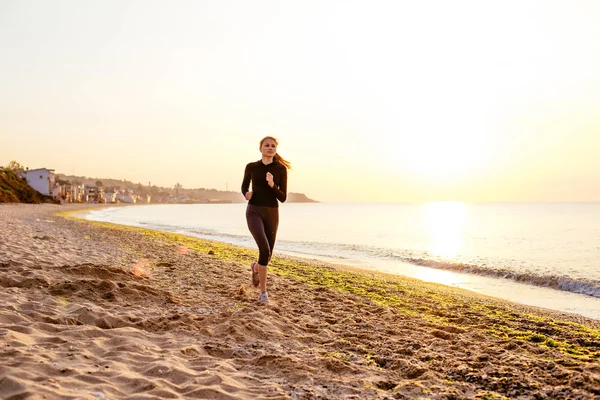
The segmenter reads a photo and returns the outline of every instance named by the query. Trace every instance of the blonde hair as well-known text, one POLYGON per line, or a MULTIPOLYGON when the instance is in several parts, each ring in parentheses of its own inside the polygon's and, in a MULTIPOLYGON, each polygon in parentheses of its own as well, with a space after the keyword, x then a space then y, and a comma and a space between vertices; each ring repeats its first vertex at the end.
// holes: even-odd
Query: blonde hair
MULTIPOLYGON (((280 163, 286 167, 287 169, 291 169, 291 163, 282 157, 277 153, 276 153, 274 157, 274 160, 280 163)), ((264 141, 270 139, 274 141, 277 146, 279 141, 275 138, 270 136, 265 136, 260 142, 259 149, 262 149, 262 144, 263 146, 264 141)))

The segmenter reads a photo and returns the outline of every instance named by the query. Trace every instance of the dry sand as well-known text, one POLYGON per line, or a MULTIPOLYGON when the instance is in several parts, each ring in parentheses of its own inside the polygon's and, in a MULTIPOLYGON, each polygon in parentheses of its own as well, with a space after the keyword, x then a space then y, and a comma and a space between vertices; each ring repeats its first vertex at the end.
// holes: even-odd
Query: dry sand
MULTIPOLYGON (((247 261, 196 250, 182 239, 179 243, 135 229, 110 228, 60 217, 54 214, 68 209, 65 205, 0 205, 0 398, 5 399, 157 399, 182 398, 228 399, 596 399, 600 399, 600 333, 597 320, 514 305, 459 290, 403 279, 397 281, 407 289, 392 292, 381 288, 351 289, 311 283, 274 267, 269 279, 271 302, 265 306, 256 303, 247 261), (385 303, 392 295, 405 301, 385 303), (521 332, 533 333, 528 340, 521 332), (508 328, 498 335, 498 327, 508 328), (563 350, 574 349, 572 356, 563 350)), ((322 263, 285 257, 278 263, 296 263, 298 271, 322 271, 323 276, 337 273, 335 268, 322 263)), ((364 283, 381 278, 365 274, 364 283)))

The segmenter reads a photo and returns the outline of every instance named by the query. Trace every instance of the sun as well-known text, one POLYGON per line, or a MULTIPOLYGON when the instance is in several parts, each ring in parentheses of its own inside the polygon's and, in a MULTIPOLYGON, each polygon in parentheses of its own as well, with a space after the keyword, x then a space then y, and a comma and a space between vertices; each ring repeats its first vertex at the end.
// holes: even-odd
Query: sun
POLYGON ((416 134, 412 136, 397 139, 396 149, 400 149, 395 155, 396 168, 401 168, 420 180, 439 183, 462 181, 480 173, 488 164, 490 149, 483 134, 471 131, 462 131, 451 133, 445 130, 440 133, 436 131, 416 134))

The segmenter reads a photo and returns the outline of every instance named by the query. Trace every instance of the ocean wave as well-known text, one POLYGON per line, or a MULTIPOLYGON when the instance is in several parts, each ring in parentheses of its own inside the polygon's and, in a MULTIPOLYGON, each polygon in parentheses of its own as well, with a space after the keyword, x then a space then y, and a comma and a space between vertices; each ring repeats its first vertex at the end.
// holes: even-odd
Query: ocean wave
POLYGON ((520 283, 570 292, 587 295, 600 298, 600 282, 598 281, 579 278, 574 278, 562 275, 544 274, 539 274, 529 271, 517 271, 504 268, 496 268, 471 264, 447 262, 420 258, 407 257, 402 260, 413 264, 438 269, 479 275, 513 280, 520 283))
POLYGON ((347 252, 379 259, 395 260, 415 265, 447 271, 471 274, 509 280, 525 284, 591 296, 600 298, 600 281, 590 279, 571 277, 563 275, 538 273, 527 270, 518 270, 507 268, 437 259, 424 252, 383 248, 362 245, 348 244, 301 242, 287 242, 303 249, 303 253, 309 254, 311 248, 316 255, 327 256, 329 250, 332 258, 352 258, 348 255, 342 256, 339 252, 347 252))

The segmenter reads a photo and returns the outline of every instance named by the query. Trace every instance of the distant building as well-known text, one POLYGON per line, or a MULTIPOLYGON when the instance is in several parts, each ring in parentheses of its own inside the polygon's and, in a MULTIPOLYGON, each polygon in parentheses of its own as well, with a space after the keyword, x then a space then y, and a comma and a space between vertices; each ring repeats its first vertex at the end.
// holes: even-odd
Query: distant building
POLYGON ((83 202, 83 198, 85 194, 85 186, 83 185, 73 185, 72 188, 72 201, 75 202, 83 202))
POLYGON ((84 190, 83 201, 87 203, 99 203, 103 202, 103 192, 102 187, 85 185, 84 190))
POLYGON ((121 187, 119 186, 109 186, 104 188, 103 192, 103 196, 106 203, 115 203, 120 199, 120 195, 122 191, 121 187))
POLYGON ((54 169, 40 168, 39 169, 29 170, 23 171, 22 173, 25 177, 28 184, 34 189, 43 195, 52 196, 54 195, 55 178, 54 169))
POLYGON ((63 202, 69 203, 76 202, 82 202, 85 193, 85 189, 84 185, 80 185, 69 183, 65 183, 67 184, 58 185, 54 187, 55 193, 58 188, 58 193, 55 198, 59 199, 63 202))
POLYGON ((118 193, 122 191, 122 190, 121 186, 106 186, 108 187, 104 187, 104 192, 113 192, 118 193))
POLYGON ((112 191, 104 191, 103 195, 106 203, 116 203, 117 196, 117 192, 110 190, 112 191))
POLYGON ((63 184, 61 185, 57 185, 54 190, 58 190, 57 198, 64 202, 72 202, 72 185, 70 184, 63 184))
POLYGON ((128 190, 119 191, 116 195, 115 201, 117 202, 131 204, 135 204, 137 201, 137 196, 132 193, 132 192, 128 190))

